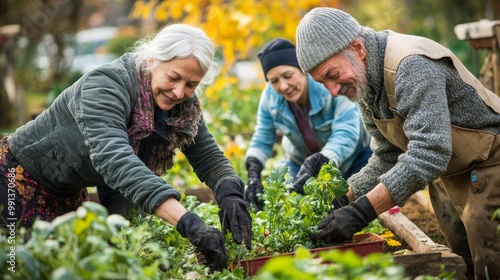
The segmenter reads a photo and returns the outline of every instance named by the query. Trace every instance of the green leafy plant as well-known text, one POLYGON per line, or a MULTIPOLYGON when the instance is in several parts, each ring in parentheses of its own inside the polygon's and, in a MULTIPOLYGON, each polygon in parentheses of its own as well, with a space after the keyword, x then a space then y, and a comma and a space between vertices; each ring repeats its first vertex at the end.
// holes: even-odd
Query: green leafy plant
POLYGON ((281 256, 273 258, 266 262, 257 275, 251 279, 258 280, 288 279, 292 280, 327 279, 404 279, 404 268, 395 264, 391 256, 378 253, 373 253, 363 258, 349 250, 344 252, 337 250, 326 251, 320 253, 318 258, 314 258, 312 254, 304 248, 297 248, 295 255, 281 256))
MULTIPOLYGON (((500 219, 500 209, 497 209, 492 216, 491 220, 492 218, 492 220, 499 219, 500 219)), ((500 233, 500 224, 497 228, 497 232, 500 233)))
MULTIPOLYGON (((109 215, 104 207, 96 203, 90 202, 85 202, 77 210, 58 217, 51 223, 39 220, 35 222, 31 231, 20 229, 16 242, 16 273, 5 271, 5 261, 0 266, 4 279, 149 279, 160 278, 161 271, 157 269, 161 260, 167 259, 165 252, 156 249, 156 245, 152 243, 143 243, 143 237, 150 234, 146 228, 142 227, 131 230, 129 221, 118 215, 109 215), (141 251, 147 251, 152 253, 151 261, 139 257, 141 251)), ((6 248, 5 240, 0 240, 0 247, 6 248)))
MULTIPOLYGON (((86 202, 78 209, 57 218, 52 223, 37 220, 31 230, 20 228, 16 237, 16 273, 9 272, 8 255, 0 255, 0 271, 5 279, 198 279, 206 280, 219 279, 245 279, 245 273, 238 264, 239 260, 291 252, 295 252, 295 257, 272 258, 260 274, 249 278, 262 279, 319 279, 403 279, 390 277, 401 274, 401 268, 394 264, 391 255, 373 254, 362 258, 352 253, 344 253, 334 250, 326 254, 322 253, 318 259, 312 257, 308 249, 317 246, 309 240, 309 234, 315 231, 315 227, 331 209, 331 202, 335 197, 347 193, 348 187, 339 170, 330 163, 323 166, 318 176, 307 181, 304 188, 305 196, 291 191, 291 186, 287 181, 288 168, 284 165, 276 164, 264 183, 264 192, 262 197, 266 202, 263 211, 252 213, 253 229, 252 250, 247 250, 243 244, 235 244, 229 231, 226 236, 226 245, 229 253, 231 268, 221 271, 213 272, 198 262, 193 245, 180 235, 175 228, 155 215, 143 217, 137 212, 128 216, 128 220, 119 215, 109 215, 104 207, 96 203, 86 202)), ((199 202, 195 196, 183 196, 181 202, 185 208, 196 213, 210 226, 220 228, 217 204, 199 202)), ((8 252, 11 248, 6 236, 0 234, 0 249, 8 252)), ((363 232, 376 232, 385 230, 380 224, 373 222, 363 232)))
MULTIPOLYGON (((225 270, 211 273, 208 268, 198 263, 193 247, 188 240, 180 235, 175 228, 154 215, 142 218, 139 213, 132 213, 129 220, 119 215, 109 215, 104 207, 94 202, 85 202, 77 210, 63 215, 50 222, 37 220, 31 230, 20 228, 15 241, 15 271, 9 270, 8 255, 4 254, 0 255, 0 272, 3 279, 142 279, 146 280, 157 279, 185 279, 188 274, 196 275, 196 279, 243 279, 242 272, 225 270)), ((218 207, 213 204, 200 205, 194 197, 187 197, 182 201, 191 210, 204 212, 207 223, 220 227, 217 215, 218 207)), ((4 235, 0 235, 0 250, 7 252, 13 246, 4 235)))
POLYGON ((252 214, 253 224, 253 250, 245 252, 239 245, 228 242, 228 246, 235 256, 248 259, 260 256, 266 256, 294 251, 298 247, 314 248, 317 244, 313 243, 309 237, 311 233, 315 232, 315 228, 322 218, 331 211, 331 203, 336 196, 347 194, 348 186, 340 172, 331 162, 323 166, 316 178, 309 178, 304 187, 305 196, 291 191, 291 186, 287 181, 288 166, 281 164, 276 164, 271 173, 264 182, 264 191, 261 197, 264 202, 264 210, 252 214))

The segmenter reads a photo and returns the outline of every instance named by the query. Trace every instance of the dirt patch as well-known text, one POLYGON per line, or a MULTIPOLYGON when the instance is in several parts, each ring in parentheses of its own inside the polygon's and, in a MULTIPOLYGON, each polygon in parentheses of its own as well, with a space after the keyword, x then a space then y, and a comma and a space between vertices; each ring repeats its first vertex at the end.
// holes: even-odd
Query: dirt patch
POLYGON ((418 201, 418 197, 411 197, 406 203, 400 210, 401 212, 417 226, 428 236, 436 243, 448 246, 437 221, 434 212, 429 210, 430 204, 426 207, 423 206, 421 202, 418 201))

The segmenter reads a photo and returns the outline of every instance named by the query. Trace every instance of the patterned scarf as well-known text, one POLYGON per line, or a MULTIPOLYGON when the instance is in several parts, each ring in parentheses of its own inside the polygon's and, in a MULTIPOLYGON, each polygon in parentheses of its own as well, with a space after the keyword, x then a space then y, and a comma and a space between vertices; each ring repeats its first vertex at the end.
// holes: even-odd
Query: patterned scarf
POLYGON ((194 97, 174 106, 170 111, 164 111, 160 110, 154 106, 153 102, 150 76, 145 69, 145 64, 142 64, 137 70, 138 98, 133 110, 132 120, 128 132, 129 136, 132 140, 132 146, 136 155, 138 155, 148 168, 158 175, 164 175, 173 165, 173 159, 176 147, 180 149, 194 142, 194 139, 198 132, 198 126, 202 118, 202 113, 200 104, 198 99, 194 97), (138 154, 141 147, 141 155, 138 154))

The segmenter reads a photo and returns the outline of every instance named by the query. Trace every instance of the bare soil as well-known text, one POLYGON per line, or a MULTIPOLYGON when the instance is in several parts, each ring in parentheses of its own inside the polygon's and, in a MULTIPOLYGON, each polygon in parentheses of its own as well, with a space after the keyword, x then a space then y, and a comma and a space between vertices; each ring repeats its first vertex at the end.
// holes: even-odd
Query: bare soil
POLYGON ((400 210, 401 212, 417 226, 428 236, 436 243, 448 246, 437 221, 434 212, 426 207, 419 203, 415 197, 411 197, 406 203, 400 210))

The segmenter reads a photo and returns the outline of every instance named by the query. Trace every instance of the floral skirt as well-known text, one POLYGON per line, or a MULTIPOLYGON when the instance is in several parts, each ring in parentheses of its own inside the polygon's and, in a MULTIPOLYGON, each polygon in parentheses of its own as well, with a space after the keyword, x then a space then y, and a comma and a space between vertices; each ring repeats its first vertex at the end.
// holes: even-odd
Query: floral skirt
POLYGON ((43 186, 31 177, 29 173, 21 166, 10 152, 8 146, 7 137, 3 137, 0 141, 0 209, 3 204, 2 214, 3 218, 0 218, 0 226, 11 225, 14 221, 18 226, 31 227, 36 218, 46 221, 51 221, 58 216, 76 210, 83 202, 89 200, 87 190, 84 188, 71 194, 60 194, 49 189, 43 186))

